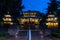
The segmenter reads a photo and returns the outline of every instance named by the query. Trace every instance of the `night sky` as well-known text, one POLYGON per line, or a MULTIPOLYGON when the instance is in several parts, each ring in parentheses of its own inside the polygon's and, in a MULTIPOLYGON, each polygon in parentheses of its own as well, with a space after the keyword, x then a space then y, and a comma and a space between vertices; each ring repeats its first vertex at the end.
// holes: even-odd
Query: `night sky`
MULTIPOLYGON (((47 10, 48 4, 50 1, 51 0, 22 0, 22 5, 26 6, 25 7, 23 10, 24 11, 29 11, 27 10, 35 11, 33 10, 37 11, 36 10, 46 14, 47 10)), ((56 0, 59 1, 60 1, 60 0, 56 0)))
POLYGON ((42 12, 42 13, 46 13, 48 5, 49 0, 22 0, 22 5, 24 5, 26 7, 22 10, 25 11, 31 10, 34 11, 34 10, 37 11, 35 10, 42 12))

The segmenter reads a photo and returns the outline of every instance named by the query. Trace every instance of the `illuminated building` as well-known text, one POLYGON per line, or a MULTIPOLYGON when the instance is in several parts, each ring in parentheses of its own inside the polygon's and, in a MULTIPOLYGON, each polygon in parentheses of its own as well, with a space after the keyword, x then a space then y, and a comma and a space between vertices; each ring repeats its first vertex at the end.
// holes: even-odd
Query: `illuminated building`
POLYGON ((58 18, 53 14, 49 14, 46 19, 46 24, 48 28, 57 28, 58 26, 58 18))
POLYGON ((37 11, 25 11, 27 12, 22 12, 22 15, 20 19, 18 19, 20 24, 20 27, 26 29, 30 29, 28 28, 33 29, 37 28, 38 30, 40 22, 42 19, 43 18, 39 17, 41 16, 36 14, 41 14, 37 11))
POLYGON ((6 15, 5 13, 2 19, 3 19, 3 24, 6 25, 13 25, 13 18, 9 13, 9 11, 6 15))
POLYGON ((22 4, 22 0, 0 0, 0 7, 1 5, 0 10, 0 29, 3 29, 5 31, 6 30, 7 32, 9 28, 12 28, 13 29, 17 27, 18 26, 18 22, 17 18, 21 17, 20 16, 20 13, 24 7, 25 6, 20 5, 22 4), (8 12, 8 13, 7 14, 7 12, 8 12))
POLYGON ((2 27, 7 30, 9 29, 7 28, 12 28, 13 29, 17 27, 18 26, 19 26, 17 22, 17 19, 13 17, 15 16, 11 15, 11 13, 9 11, 3 15, 2 20, 3 26, 2 27))

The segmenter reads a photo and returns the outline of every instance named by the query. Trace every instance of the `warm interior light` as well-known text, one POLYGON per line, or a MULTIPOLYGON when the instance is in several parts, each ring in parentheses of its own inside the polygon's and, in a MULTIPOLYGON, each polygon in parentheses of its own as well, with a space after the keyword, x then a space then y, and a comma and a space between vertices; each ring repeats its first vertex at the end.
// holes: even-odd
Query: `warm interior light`
POLYGON ((55 25, 53 26, 56 26, 57 28, 58 24, 57 22, 53 24, 55 25))
POLYGON ((54 17, 54 15, 48 15, 48 17, 54 17))
POLYGON ((36 15, 37 14, 32 12, 32 13, 27 12, 29 13, 23 13, 24 17, 35 17, 36 15))
POLYGON ((58 22, 49 22, 45 24, 50 28, 51 27, 57 27, 58 26, 58 22))
POLYGON ((45 24, 48 25, 48 23, 45 24))
POLYGON ((23 13, 24 17, 28 17, 30 15, 27 13, 23 13))
POLYGON ((27 17, 26 22, 29 22, 29 19, 27 17))
POLYGON ((28 22, 35 22, 33 23, 38 24, 40 20, 41 19, 33 18, 24 18, 22 19, 21 17, 20 22, 20 24, 24 24, 26 22, 30 23, 28 22))
POLYGON ((34 19, 32 19, 32 22, 34 22, 34 19))
POLYGON ((45 24, 49 27, 47 28, 51 28, 53 25, 53 23, 49 22, 45 24))
POLYGON ((58 22, 56 22, 56 25, 58 25, 58 22))
POLYGON ((13 25, 13 22, 9 23, 12 25, 13 25))
POLYGON ((41 18, 40 21, 42 20, 41 18))
POLYGON ((24 24, 25 21, 26 23, 26 19, 21 19, 20 22, 20 24, 24 24))
POLYGON ((39 20, 37 19, 34 20, 36 25, 37 24, 39 23, 39 20))
POLYGON ((6 24, 6 22, 3 23, 6 24))
POLYGON ((56 16, 54 19, 55 20, 57 20, 56 16))
POLYGON ((12 21, 12 19, 10 18, 3 18, 4 21, 12 21))
POLYGON ((50 18, 46 19, 49 21, 50 21, 50 18))
POLYGON ((6 17, 11 17, 11 15, 3 15, 6 17))
POLYGON ((57 18, 48 18, 47 21, 57 21, 57 18))
POLYGON ((30 18, 30 22, 34 22, 34 19, 32 18, 30 18))
POLYGON ((7 20, 12 21, 12 19, 10 18, 7 20))
POLYGON ((35 17, 36 15, 36 13, 30 13, 30 17, 35 17))
POLYGON ((55 18, 50 18, 51 21, 55 20, 53 19, 55 18))
POLYGON ((4 24, 11 24, 12 25, 14 23, 10 22, 4 22, 4 24))
POLYGON ((47 21, 46 25, 50 28, 53 27, 58 27, 57 17, 54 16, 56 15, 48 15, 47 21))

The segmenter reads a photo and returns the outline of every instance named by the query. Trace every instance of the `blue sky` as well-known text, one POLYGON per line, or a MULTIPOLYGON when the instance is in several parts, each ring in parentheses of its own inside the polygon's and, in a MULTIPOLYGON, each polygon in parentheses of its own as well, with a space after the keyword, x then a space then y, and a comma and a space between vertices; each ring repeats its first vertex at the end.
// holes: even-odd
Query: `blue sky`
POLYGON ((22 0, 22 5, 24 5, 26 7, 22 10, 25 11, 32 10, 32 11, 36 10, 41 12, 46 13, 47 10, 46 9, 48 6, 47 2, 48 4, 49 0, 22 0))

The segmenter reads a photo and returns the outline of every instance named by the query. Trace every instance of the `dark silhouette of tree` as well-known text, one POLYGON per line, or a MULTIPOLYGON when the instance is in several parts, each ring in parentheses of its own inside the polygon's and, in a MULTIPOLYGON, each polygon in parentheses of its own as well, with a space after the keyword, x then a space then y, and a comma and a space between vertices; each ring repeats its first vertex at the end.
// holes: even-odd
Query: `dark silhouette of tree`
POLYGON ((3 11, 7 12, 8 11, 12 12, 11 15, 12 13, 15 17, 19 17, 17 16, 21 14, 18 13, 23 9, 21 8, 25 8, 22 6, 22 0, 1 0, 2 2, 1 6, 3 4, 2 8, 0 8, 4 10, 3 11))
MULTIPOLYGON (((20 17, 20 13, 24 7, 25 7, 22 5, 22 0, 0 0, 0 18, 1 19, 0 22, 2 22, 2 19, 4 15, 7 14, 7 12, 11 12, 9 14, 12 15, 14 20, 13 22, 15 22, 19 24, 18 20, 16 19, 20 17)), ((1 24, 1 23, 0 24, 1 24)))
MULTIPOLYGON (((47 3, 50 5, 48 5, 46 17, 45 22, 48 22, 46 20, 48 15, 51 15, 49 14, 57 16, 56 13, 57 15, 58 4, 57 5, 57 0, 50 0, 50 3, 47 3)), ((45 23, 45 25, 46 25, 46 24, 45 23)))
MULTIPOLYGON (((52 2, 50 3, 49 4, 47 14, 47 15, 52 14, 56 16, 57 18, 58 16, 58 23, 60 19, 60 10, 58 9, 59 7, 60 2, 59 2, 56 0, 49 0, 52 2)), ((52 27, 51 31, 51 35, 55 37, 60 37, 60 36, 58 36, 60 33, 60 31, 57 29, 54 30, 52 27), (55 34, 56 33, 58 34, 55 34)), ((47 17, 46 16, 46 18, 47 18, 47 17)), ((60 26, 60 23, 59 24, 60 26)), ((59 26, 58 27, 59 29, 59 26)))
POLYGON ((48 6, 46 15, 44 15, 42 21, 41 20, 42 25, 44 28, 45 30, 47 28, 45 22, 46 24, 46 21, 47 15, 52 14, 56 15, 56 12, 58 7, 57 0, 50 0, 50 3, 48 3, 49 5, 48 6))
POLYGON ((57 0, 50 0, 50 3, 48 3, 49 5, 47 9, 48 11, 47 10, 47 15, 50 14, 54 14, 54 12, 56 12, 58 7, 57 0))
MULTIPOLYGON (((58 1, 57 17, 58 17, 59 25, 60 26, 60 1, 58 1)), ((60 27, 59 28, 60 28, 60 27)))
POLYGON ((45 19, 46 15, 44 13, 40 13, 40 15, 42 19, 40 22, 40 26, 41 30, 44 29, 45 29, 45 19))

